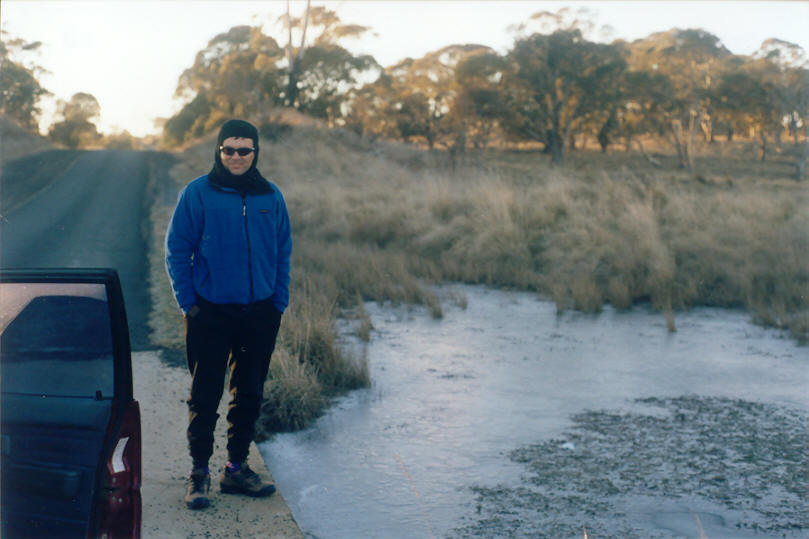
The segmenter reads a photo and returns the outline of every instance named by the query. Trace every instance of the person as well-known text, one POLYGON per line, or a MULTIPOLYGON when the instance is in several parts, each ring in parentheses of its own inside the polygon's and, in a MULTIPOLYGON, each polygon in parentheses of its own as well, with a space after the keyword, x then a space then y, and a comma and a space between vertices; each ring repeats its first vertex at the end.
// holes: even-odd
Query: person
POLYGON ((244 120, 229 120, 222 125, 217 139, 213 167, 210 172, 191 181, 181 192, 166 234, 166 266, 177 303, 185 315, 187 364, 191 374, 187 436, 192 466, 187 482, 185 501, 190 510, 209 506, 210 474, 208 466, 213 449, 217 409, 223 392, 226 369, 230 370, 227 441, 228 460, 220 476, 220 490, 224 493, 238 493, 258 497, 271 495, 276 487, 262 479, 245 463, 263 398, 263 389, 283 312, 288 304, 292 240, 288 213, 281 191, 258 172, 259 139, 256 127, 244 120))

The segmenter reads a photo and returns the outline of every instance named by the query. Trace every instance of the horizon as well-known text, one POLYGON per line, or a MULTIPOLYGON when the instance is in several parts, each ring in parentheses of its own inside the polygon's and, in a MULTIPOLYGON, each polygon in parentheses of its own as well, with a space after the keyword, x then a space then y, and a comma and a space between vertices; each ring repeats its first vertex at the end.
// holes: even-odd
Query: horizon
MULTIPOLYGON (((154 121, 174 115, 184 103, 173 96, 181 73, 193 64, 194 57, 214 37, 240 24, 264 24, 265 32, 279 37, 280 31, 268 32, 267 22, 285 13, 285 3, 245 1, 236 2, 175 0, 171 1, 39 1, 3 0, 1 8, 2 29, 11 37, 44 43, 33 61, 51 73, 39 76, 40 84, 55 95, 42 101, 41 132, 53 121, 57 99, 67 100, 78 91, 93 94, 102 108, 97 124, 100 132, 108 134, 126 131, 137 137, 160 134, 154 121), (172 36, 143 46, 144 35, 172 36), (50 17, 36 16, 47 8, 50 17)), ((713 34, 734 54, 751 55, 765 39, 775 38, 797 44, 809 52, 809 35, 804 24, 809 18, 809 2, 686 1, 664 2, 605 1, 585 2, 478 1, 467 3, 448 1, 314 2, 336 11, 342 22, 370 26, 369 35, 360 40, 347 40, 342 44, 355 54, 370 54, 385 67, 407 57, 416 58, 450 44, 479 43, 505 54, 516 38, 507 27, 528 21, 530 15, 539 11, 555 12, 562 7, 590 9, 595 25, 613 29, 608 39, 590 38, 598 41, 633 40, 676 28, 701 28, 713 34), (414 30, 420 33, 417 40, 412 39, 414 30)), ((305 3, 293 1, 292 16, 300 14, 305 3)))

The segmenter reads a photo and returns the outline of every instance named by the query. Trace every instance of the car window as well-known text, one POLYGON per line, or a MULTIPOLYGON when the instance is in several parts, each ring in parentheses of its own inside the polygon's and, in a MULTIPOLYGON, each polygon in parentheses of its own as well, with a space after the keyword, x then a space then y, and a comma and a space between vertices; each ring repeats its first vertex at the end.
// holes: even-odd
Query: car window
POLYGON ((0 384, 2 392, 75 397, 113 397, 114 370, 112 333, 106 287, 98 283, 34 283, 2 282, 0 286, 0 384))

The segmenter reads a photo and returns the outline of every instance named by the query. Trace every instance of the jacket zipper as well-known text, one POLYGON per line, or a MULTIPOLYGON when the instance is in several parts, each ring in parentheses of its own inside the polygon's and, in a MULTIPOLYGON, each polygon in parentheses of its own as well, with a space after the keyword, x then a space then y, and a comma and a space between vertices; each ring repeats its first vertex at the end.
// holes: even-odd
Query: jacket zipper
POLYGON ((251 246, 248 225, 246 202, 246 196, 242 195, 244 224, 247 246, 248 263, 249 285, 249 299, 248 303, 252 303, 253 295, 253 288, 252 259, 251 246))

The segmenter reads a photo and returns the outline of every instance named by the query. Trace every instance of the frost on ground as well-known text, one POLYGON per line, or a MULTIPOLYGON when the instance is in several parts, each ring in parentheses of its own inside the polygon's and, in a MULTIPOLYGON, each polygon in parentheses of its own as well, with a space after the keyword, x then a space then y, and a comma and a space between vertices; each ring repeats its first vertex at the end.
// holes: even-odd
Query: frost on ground
POLYGON ((693 508, 691 523, 700 509, 721 522, 724 530, 778 536, 797 536, 809 531, 809 416, 804 412, 768 404, 722 398, 683 397, 638 399, 635 403, 650 413, 615 413, 607 411, 589 411, 573 416, 574 426, 565 437, 513 450, 510 459, 526 467, 519 487, 473 488, 477 499, 477 512, 467 525, 454 531, 453 535, 461 537, 582 537, 584 528, 591 537, 672 537, 672 531, 638 518, 642 510, 626 500, 645 500, 648 507, 671 506, 673 500, 693 508))

